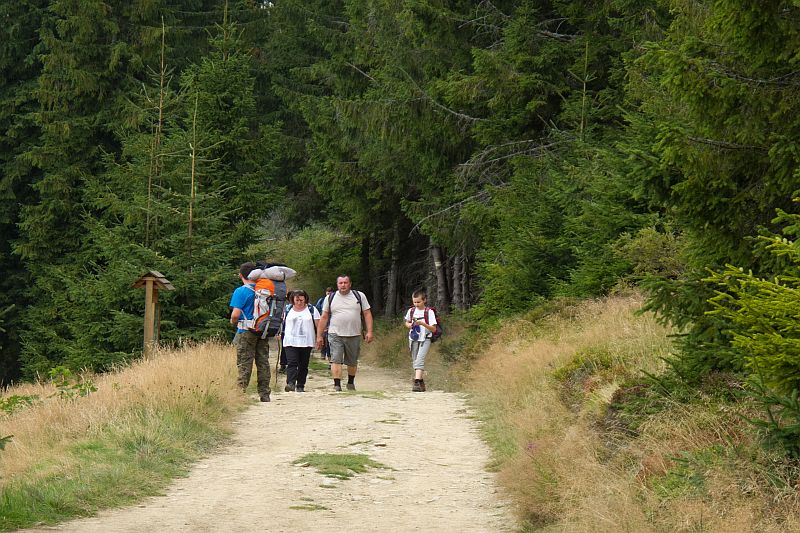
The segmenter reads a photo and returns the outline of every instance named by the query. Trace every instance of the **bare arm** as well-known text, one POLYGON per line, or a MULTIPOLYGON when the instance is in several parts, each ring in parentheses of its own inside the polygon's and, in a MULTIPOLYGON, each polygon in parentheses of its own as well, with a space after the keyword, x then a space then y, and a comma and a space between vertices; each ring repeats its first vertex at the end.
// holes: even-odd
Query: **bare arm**
POLYGON ((240 315, 241 317, 242 310, 238 308, 233 308, 230 318, 230 323, 233 325, 237 325, 240 315))
POLYGON ((373 317, 370 309, 365 309, 367 310, 363 310, 363 315, 367 330, 366 335, 366 340, 369 344, 374 339, 373 332, 373 317))
POLYGON ((329 311, 323 311, 322 315, 317 324, 316 335, 316 341, 315 345, 316 349, 321 349, 324 343, 323 336, 329 320, 329 311))

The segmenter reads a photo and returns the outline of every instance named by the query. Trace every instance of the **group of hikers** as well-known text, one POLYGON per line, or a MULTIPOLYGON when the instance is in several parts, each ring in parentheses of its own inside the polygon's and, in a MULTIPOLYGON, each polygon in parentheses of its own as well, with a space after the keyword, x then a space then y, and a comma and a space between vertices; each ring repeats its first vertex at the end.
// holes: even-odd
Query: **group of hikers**
MULTIPOLYGON (((346 366, 347 375, 346 390, 355 390, 355 382, 362 339, 369 343, 374 340, 371 306, 365 294, 352 288, 349 274, 337 276, 336 288, 328 287, 325 295, 312 306, 307 292, 302 289, 291 290, 286 295, 286 304, 281 310, 281 329, 277 335, 281 344, 281 367, 285 365, 286 383, 284 390, 304 393, 312 351, 315 347, 329 362, 334 391, 342 391, 342 370, 346 366)), ((244 391, 248 387, 254 364, 256 369, 257 391, 262 402, 270 402, 269 334, 259 332, 254 326, 257 318, 258 292, 254 274, 261 274, 256 264, 248 262, 241 265, 238 274, 242 284, 233 293, 229 304, 231 308, 230 322, 238 328, 234 341, 236 348, 239 387, 244 391)), ((408 330, 408 340, 414 374, 412 392, 425 392, 424 365, 437 325, 435 310, 427 307, 425 291, 417 290, 412 295, 413 306, 408 309, 404 317, 404 324, 408 330)))

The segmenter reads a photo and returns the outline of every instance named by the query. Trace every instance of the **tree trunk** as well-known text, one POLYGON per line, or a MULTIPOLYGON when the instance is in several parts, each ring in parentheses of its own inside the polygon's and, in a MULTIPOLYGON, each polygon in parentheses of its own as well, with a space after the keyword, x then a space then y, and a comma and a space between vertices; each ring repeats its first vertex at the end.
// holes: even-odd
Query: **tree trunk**
POLYGON ((399 225, 396 220, 392 227, 391 257, 391 263, 388 275, 387 284, 386 305, 384 311, 384 318, 392 318, 397 310, 397 294, 398 290, 397 285, 398 281, 399 249, 400 240, 399 233, 399 225))
POLYGON ((449 300, 447 286, 447 282, 446 263, 442 249, 431 241, 430 247, 436 279, 437 291, 436 305, 439 311, 443 313, 449 312, 449 300))
POLYGON ((355 285, 353 287, 365 293, 371 305, 373 303, 374 299, 371 293, 371 286, 369 282, 370 276, 370 239, 368 236, 361 239, 361 250, 359 270, 359 280, 357 288, 355 285))
POLYGON ((370 258, 370 273, 371 297, 370 301, 372 308, 373 316, 378 316, 382 311, 384 305, 383 284, 382 258, 383 254, 383 242, 374 234, 373 234, 370 258))
POLYGON ((455 308, 461 310, 465 309, 462 288, 462 276, 463 254, 464 253, 460 252, 454 256, 453 262, 452 283, 452 303, 455 308))

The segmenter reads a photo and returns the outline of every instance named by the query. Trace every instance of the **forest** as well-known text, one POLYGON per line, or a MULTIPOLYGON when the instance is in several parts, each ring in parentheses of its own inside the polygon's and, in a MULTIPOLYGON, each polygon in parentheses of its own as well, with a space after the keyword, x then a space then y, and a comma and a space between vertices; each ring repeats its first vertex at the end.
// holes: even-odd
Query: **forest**
POLYGON ((800 343, 798 254, 800 167, 800 4, 795 0, 402 0, 20 0, 0 4, 0 287, 0 383, 36 379, 56 367, 102 371, 141 355, 144 297, 131 284, 149 269, 163 273, 178 290, 162 295, 161 338, 167 345, 230 335, 227 304, 241 261, 259 259, 290 264, 314 298, 341 272, 348 272, 382 317, 396 317, 413 289, 425 286, 439 311, 464 313, 480 324, 537 307, 556 297, 596 297, 633 284, 647 291, 647 308, 681 332, 669 372, 696 384, 716 372, 732 372, 751 382, 763 401, 794 422, 792 439, 799 434, 800 343))

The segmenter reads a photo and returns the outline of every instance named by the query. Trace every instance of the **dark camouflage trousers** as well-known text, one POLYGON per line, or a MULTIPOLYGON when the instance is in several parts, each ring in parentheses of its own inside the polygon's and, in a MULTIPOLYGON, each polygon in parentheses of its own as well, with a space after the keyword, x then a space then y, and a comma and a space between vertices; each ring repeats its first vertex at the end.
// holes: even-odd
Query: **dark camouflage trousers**
POLYGON ((267 395, 271 392, 269 384, 271 376, 268 357, 269 357, 268 339, 262 339, 257 335, 249 331, 244 331, 238 335, 236 347, 237 351, 238 384, 243 390, 246 389, 250 381, 253 365, 255 363, 257 375, 257 388, 260 396, 267 395))

